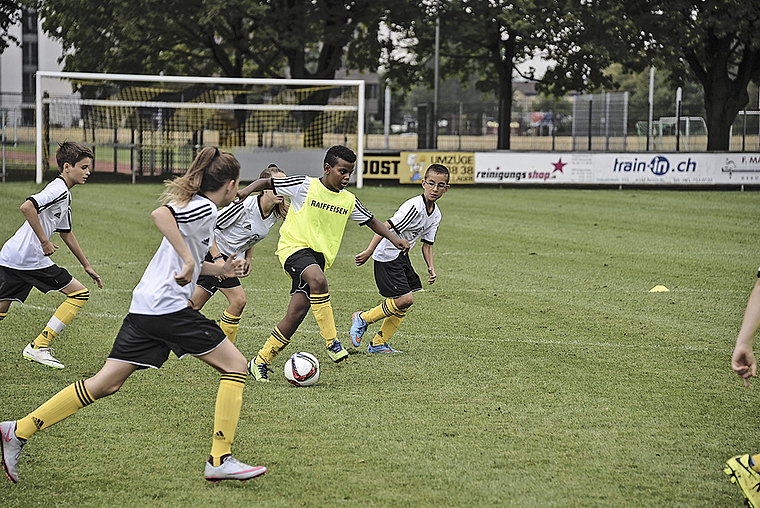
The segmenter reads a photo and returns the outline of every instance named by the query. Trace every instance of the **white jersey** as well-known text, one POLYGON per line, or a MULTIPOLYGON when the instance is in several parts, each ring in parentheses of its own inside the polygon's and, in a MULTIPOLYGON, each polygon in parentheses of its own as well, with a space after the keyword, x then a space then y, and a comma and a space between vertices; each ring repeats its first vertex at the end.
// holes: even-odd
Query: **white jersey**
POLYGON ((179 311, 187 307, 203 264, 204 258, 210 247, 218 213, 216 204, 203 195, 196 195, 184 208, 172 203, 167 206, 173 213, 181 234, 195 262, 195 266, 191 283, 181 286, 175 281, 174 276, 180 273, 184 264, 181 257, 165 237, 146 269, 140 281, 133 291, 132 301, 129 312, 134 314, 161 315, 179 311))
MULTIPOLYGON (((435 205, 432 213, 428 214, 426 204, 422 194, 405 201, 388 221, 391 226, 391 230, 399 237, 408 241, 411 249, 419 238, 424 243, 433 244, 442 216, 439 207, 435 205)), ((398 257, 400 250, 387 239, 383 238, 378 245, 373 254, 373 260, 381 262, 390 262, 398 257)))
MULTIPOLYGON (((51 238, 55 232, 70 232, 72 227, 70 206, 71 200, 71 193, 66 183, 62 177, 57 177, 52 181, 40 192, 27 198, 34 204, 37 211, 40 223, 47 238, 51 238)), ((49 256, 45 256, 40 242, 29 223, 26 221, 5 244, 0 252, 0 265, 19 270, 27 270, 47 268, 55 264, 49 256)))
MULTIPOLYGON (((290 206, 295 213, 305 204, 311 183, 320 179, 310 177, 304 175, 276 178, 272 178, 272 184, 278 194, 285 195, 290 198, 290 206)), ((361 225, 368 223, 373 217, 372 213, 363 206, 359 200, 355 197, 355 206, 348 217, 361 225)), ((340 193, 345 192, 351 193, 345 190, 341 190, 340 193)))
POLYGON ((257 195, 236 203, 232 203, 220 211, 216 222, 215 237, 217 245, 221 253, 228 257, 237 253, 237 259, 241 259, 246 251, 267 236, 270 230, 277 222, 279 218, 272 210, 265 218, 261 209, 261 195, 257 195))

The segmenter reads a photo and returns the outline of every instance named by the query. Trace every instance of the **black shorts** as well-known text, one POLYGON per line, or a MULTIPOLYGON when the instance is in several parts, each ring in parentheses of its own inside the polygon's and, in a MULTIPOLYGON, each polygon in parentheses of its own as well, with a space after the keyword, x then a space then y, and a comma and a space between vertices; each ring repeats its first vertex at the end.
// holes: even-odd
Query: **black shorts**
POLYGON ((418 275, 414 270, 412 266, 408 255, 404 254, 400 254, 395 260, 387 262, 374 261, 374 272, 376 284, 381 295, 387 298, 396 298, 412 292, 418 291, 422 289, 421 281, 418 275))
POLYGON ((41 269, 19 270, 0 266, 0 300, 9 300, 21 302, 25 301, 32 287, 36 287, 40 291, 44 293, 49 293, 55 291, 61 291, 75 279, 67 270, 56 265, 41 269))
MULTIPOLYGON (((213 296, 218 289, 233 289, 241 286, 240 280, 236 277, 232 277, 221 280, 218 277, 205 275, 200 275, 196 284, 213 296)), ((213 263, 213 259, 210 253, 207 253, 204 260, 213 263)), ((222 254, 222 258, 226 261, 228 257, 222 254)))
POLYGON ((221 280, 214 276, 200 276, 197 281, 197 285, 212 295, 219 289, 233 289, 241 286, 240 280, 236 277, 232 277, 221 280))
POLYGON ((170 350, 179 358, 189 355, 199 356, 210 352, 217 348, 226 338, 225 334, 215 322, 205 317, 197 310, 188 307, 177 312, 161 315, 128 314, 125 318, 116 338, 108 359, 122 361, 136 365, 140 370, 149 367, 159 369, 168 358, 170 350))
POLYGON ((324 255, 309 248, 307 248, 296 252, 287 258, 284 264, 284 269, 292 279, 291 296, 299 291, 304 293, 310 297, 310 287, 302 278, 303 271, 308 267, 317 264, 324 272, 325 260, 324 255))

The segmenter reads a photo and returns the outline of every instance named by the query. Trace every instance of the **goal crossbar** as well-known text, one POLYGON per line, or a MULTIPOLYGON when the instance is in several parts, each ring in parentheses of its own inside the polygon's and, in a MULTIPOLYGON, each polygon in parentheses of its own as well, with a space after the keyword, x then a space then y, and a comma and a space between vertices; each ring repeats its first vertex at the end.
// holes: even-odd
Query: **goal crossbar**
MULTIPOLYGON (((43 104, 55 103, 55 99, 44 99, 42 82, 43 78, 52 78, 76 80, 117 81, 163 83, 211 84, 220 85, 259 85, 270 86, 283 84, 309 86, 356 86, 358 90, 358 102, 356 106, 344 105, 289 105, 288 109, 299 111, 357 111, 357 160, 355 165, 357 189, 362 187, 365 109, 365 82, 361 80, 343 80, 268 78, 239 78, 199 76, 179 76, 95 73, 54 71, 36 71, 36 183, 42 183, 43 175, 43 104)), ((267 110, 280 110, 282 106, 263 104, 209 104, 201 102, 178 103, 169 102, 128 101, 93 99, 71 99, 82 105, 104 105, 134 107, 160 107, 183 109, 267 110)))

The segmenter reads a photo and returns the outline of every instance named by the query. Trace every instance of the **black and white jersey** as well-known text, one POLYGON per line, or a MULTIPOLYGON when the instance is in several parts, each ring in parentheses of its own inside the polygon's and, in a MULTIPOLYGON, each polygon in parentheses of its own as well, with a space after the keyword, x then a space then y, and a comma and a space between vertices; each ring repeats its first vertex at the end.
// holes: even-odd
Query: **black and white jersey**
MULTIPOLYGON (((34 204, 37 211, 40 223, 47 238, 51 238, 55 232, 70 232, 72 227, 71 218, 71 193, 64 179, 59 176, 52 181, 40 192, 27 198, 34 204)), ((49 256, 45 256, 39 240, 28 222, 27 220, 5 244, 0 252, 0 265, 11 268, 21 270, 39 269, 53 266, 54 262, 49 256)))
POLYGON ((195 266, 192 281, 184 286, 179 286, 173 276, 180 273, 184 264, 181 257, 165 237, 134 290, 129 312, 135 314, 160 315, 175 312, 187 307, 203 264, 205 256, 211 244, 218 213, 215 203, 201 194, 194 196, 184 208, 172 203, 167 206, 173 213, 181 234, 195 261, 195 266))
POLYGON ((236 203, 232 203, 220 211, 217 220, 215 234, 216 243, 221 253, 228 257, 237 253, 237 259, 241 259, 245 252, 251 247, 266 237, 271 229, 277 222, 279 218, 273 211, 265 217, 261 209, 261 195, 256 195, 236 203))
MULTIPOLYGON (((432 213, 428 214, 426 204, 422 194, 405 201, 388 221, 391 226, 391 230, 399 237, 408 241, 411 249, 419 238, 423 243, 433 244, 442 216, 439 207, 435 205, 432 213)), ((383 238, 378 245, 373 254, 373 259, 382 262, 392 261, 398 257, 400 250, 387 239, 383 238)))
MULTIPOLYGON (((314 183, 319 182, 319 178, 314 178, 304 175, 299 175, 271 179, 273 187, 276 193, 290 197, 290 209, 295 213, 299 211, 305 204, 309 193, 310 186, 314 183)), ((364 207, 358 199, 353 194, 346 190, 342 190, 338 192, 325 190, 327 193, 340 194, 345 193, 354 197, 355 203, 348 217, 361 225, 368 223, 373 217, 372 213, 364 207)))

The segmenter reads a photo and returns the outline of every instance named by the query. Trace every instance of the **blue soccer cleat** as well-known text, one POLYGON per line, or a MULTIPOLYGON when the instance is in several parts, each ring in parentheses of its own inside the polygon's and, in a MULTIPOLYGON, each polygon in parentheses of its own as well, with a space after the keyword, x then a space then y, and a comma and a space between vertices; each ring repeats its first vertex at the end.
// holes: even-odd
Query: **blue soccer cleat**
POLYGON ((355 348, 359 346, 362 338, 367 329, 368 324, 361 316, 361 312, 356 311, 352 317, 352 321, 349 333, 352 344, 355 348))
POLYGON ((367 350, 368 353, 403 353, 403 351, 397 350, 390 347, 388 343, 383 344, 375 346, 370 343, 367 350))

